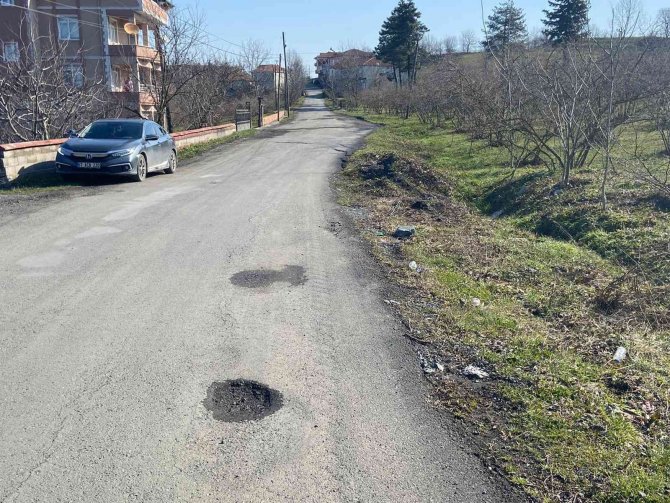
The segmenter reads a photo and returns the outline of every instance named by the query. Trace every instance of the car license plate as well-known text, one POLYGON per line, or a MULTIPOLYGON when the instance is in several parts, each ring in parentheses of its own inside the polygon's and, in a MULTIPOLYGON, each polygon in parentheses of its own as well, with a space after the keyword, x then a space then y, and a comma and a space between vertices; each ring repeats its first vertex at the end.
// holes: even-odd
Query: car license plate
POLYGON ((79 162, 78 165, 79 168, 94 169, 98 169, 101 167, 101 163, 97 162, 79 162))

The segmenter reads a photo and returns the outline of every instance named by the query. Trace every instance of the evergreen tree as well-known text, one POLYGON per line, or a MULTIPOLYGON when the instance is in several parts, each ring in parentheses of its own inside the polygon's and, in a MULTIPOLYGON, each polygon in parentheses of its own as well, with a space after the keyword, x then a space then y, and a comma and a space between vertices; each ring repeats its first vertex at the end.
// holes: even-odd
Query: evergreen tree
POLYGON ((527 32, 523 10, 515 5, 513 0, 508 0, 495 7, 486 24, 487 32, 486 30, 487 39, 481 43, 487 49, 493 51, 499 51, 511 44, 519 44, 524 42, 527 38, 527 32))
POLYGON ((550 10, 544 10, 546 17, 543 22, 547 28, 543 32, 554 45, 558 45, 564 43, 573 41, 583 37, 588 23, 589 0, 549 0, 550 10))
POLYGON ((419 42, 428 29, 420 20, 421 14, 416 7, 413 0, 401 0, 383 24, 379 36, 379 42, 375 50, 375 54, 380 60, 392 64, 394 68, 406 73, 411 81, 414 73, 414 68, 419 42))

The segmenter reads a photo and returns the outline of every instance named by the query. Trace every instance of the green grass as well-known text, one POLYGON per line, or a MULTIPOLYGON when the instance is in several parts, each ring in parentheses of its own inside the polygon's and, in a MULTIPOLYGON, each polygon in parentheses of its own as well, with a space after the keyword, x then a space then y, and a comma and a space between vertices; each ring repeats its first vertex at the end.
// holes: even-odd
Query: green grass
POLYGON ((350 160, 338 184, 342 204, 366 207, 365 235, 372 241, 376 256, 388 266, 391 278, 415 292, 412 301, 402 302, 399 309, 416 338, 432 342, 448 364, 444 379, 435 380, 437 401, 477 425, 487 434, 489 453, 506 472, 510 480, 538 499, 550 501, 670 501, 670 298, 667 256, 647 254, 649 250, 660 253, 670 237, 669 216, 649 203, 649 190, 620 176, 611 182, 611 208, 605 212, 598 208, 596 168, 576 172, 577 184, 554 198, 548 195, 556 177, 544 166, 523 167, 511 176, 503 152, 448 129, 432 128, 413 119, 350 112, 382 125, 350 160), (480 365, 494 376, 481 387, 464 385, 457 375, 468 364, 480 365), (360 169, 379 162, 395 155, 391 174, 365 180, 360 169), (387 237, 400 224, 417 225, 417 237, 399 245, 387 237), (611 360, 618 345, 626 346, 630 356, 621 366, 611 360), (430 211, 415 211, 410 205, 419 198, 433 203, 430 211), (413 259, 426 271, 416 275, 406 265, 413 259), (492 219, 486 215, 502 209, 504 218, 492 219), (474 297, 482 300, 481 308, 471 304, 474 297), (435 185, 431 177, 445 181, 435 185))
POLYGON ((188 160, 203 154, 215 148, 243 138, 247 138, 256 134, 257 130, 255 129, 243 130, 245 131, 236 132, 230 135, 215 139, 209 141, 188 146, 179 151, 179 160, 188 160))

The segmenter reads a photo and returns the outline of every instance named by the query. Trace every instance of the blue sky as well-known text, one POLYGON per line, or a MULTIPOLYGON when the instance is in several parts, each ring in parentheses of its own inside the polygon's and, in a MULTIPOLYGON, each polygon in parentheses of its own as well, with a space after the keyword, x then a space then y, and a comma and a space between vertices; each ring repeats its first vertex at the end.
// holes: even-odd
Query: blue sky
MULTIPOLYGON (((234 45, 227 44, 223 39, 236 43, 252 38, 264 41, 273 53, 279 53, 281 46, 281 31, 286 32, 288 46, 301 54, 307 64, 311 67, 315 55, 332 47, 337 50, 343 46, 375 46, 381 24, 396 4, 396 0, 173 0, 177 6, 197 6, 206 13, 206 29, 212 36, 212 43, 222 49, 234 52, 240 50, 234 45)), ((457 35, 468 28, 481 33, 481 10, 478 0, 414 0, 422 15, 422 19, 429 28, 432 36, 442 38, 447 35, 457 35)), ((517 5, 523 8, 526 14, 528 28, 541 27, 542 12, 547 6, 547 0, 517 0, 517 5)), ((613 0, 591 0, 591 18, 593 23, 604 27, 609 19, 613 0)), ((647 14, 652 17, 661 8, 670 6, 670 0, 640 0, 647 14)), ((484 7, 488 14, 499 0, 484 0, 484 7)))

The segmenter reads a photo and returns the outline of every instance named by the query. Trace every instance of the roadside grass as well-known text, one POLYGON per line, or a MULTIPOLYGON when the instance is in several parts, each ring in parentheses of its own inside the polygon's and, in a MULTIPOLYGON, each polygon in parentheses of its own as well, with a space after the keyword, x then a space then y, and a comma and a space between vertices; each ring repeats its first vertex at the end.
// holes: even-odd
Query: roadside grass
POLYGON ((670 501, 670 295, 667 256, 661 253, 669 238, 668 214, 654 203, 655 195, 622 176, 612 182, 610 211, 598 210, 596 168, 580 171, 572 188, 550 197, 554 177, 546 167, 527 166, 510 176, 503 149, 495 149, 447 129, 434 129, 415 120, 353 113, 383 126, 367 138, 367 145, 352 155, 337 184, 342 204, 365 209, 360 226, 393 279, 411 292, 406 298, 394 299, 413 339, 429 344, 422 347, 445 368, 426 375, 435 385, 435 401, 476 427, 488 458, 529 494, 543 501, 670 501), (396 225, 416 225, 417 236, 404 242, 390 237, 396 225), (463 368, 474 364, 492 376, 480 382, 463 378, 463 368), (620 365, 611 358, 619 345, 628 349, 628 358, 620 365), (413 259, 423 270, 418 274, 406 265, 413 259), (486 216, 502 210, 501 219, 486 216))
POLYGON ((255 128, 242 131, 236 132, 224 137, 215 139, 209 141, 188 146, 180 150, 178 154, 180 161, 192 159, 222 145, 224 145, 240 139, 247 138, 255 135, 257 131, 255 128))

